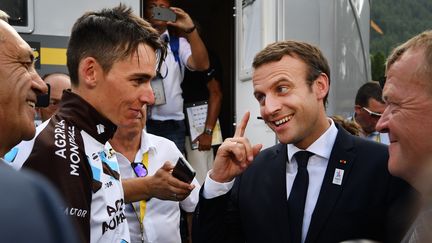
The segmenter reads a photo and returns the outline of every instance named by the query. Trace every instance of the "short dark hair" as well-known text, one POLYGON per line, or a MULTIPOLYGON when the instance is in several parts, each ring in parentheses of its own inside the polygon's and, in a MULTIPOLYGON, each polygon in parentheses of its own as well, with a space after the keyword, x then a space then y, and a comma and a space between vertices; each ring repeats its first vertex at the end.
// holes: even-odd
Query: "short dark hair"
POLYGON ((113 8, 105 8, 100 11, 94 12, 87 12, 76 21, 72 29, 67 51, 67 63, 72 85, 78 85, 78 67, 79 63, 83 58, 90 57, 94 57, 102 67, 104 72, 109 72, 115 61, 120 60, 129 56, 134 52, 136 52, 139 44, 144 43, 152 47, 158 53, 159 61, 165 56, 166 48, 160 39, 158 33, 148 22, 133 14, 131 9, 122 4, 113 8))
MULTIPOLYGON (((319 48, 308 43, 304 42, 288 40, 286 41, 276 42, 271 44, 266 47, 256 55, 253 61, 252 65, 255 69, 264 64, 281 60, 283 56, 287 55, 292 57, 296 57, 302 60, 308 67, 308 72, 306 78, 307 84, 311 87, 313 83, 318 77, 321 73, 325 73, 328 77, 330 84, 330 69, 327 60, 322 53, 319 48)), ((324 98, 324 106, 327 102, 328 92, 324 98)))
POLYGON ((355 99, 355 105, 358 105, 364 107, 368 107, 369 99, 372 98, 380 102, 381 103, 385 103, 382 98, 382 89, 378 82, 372 81, 371 81, 362 85, 358 90, 355 99))

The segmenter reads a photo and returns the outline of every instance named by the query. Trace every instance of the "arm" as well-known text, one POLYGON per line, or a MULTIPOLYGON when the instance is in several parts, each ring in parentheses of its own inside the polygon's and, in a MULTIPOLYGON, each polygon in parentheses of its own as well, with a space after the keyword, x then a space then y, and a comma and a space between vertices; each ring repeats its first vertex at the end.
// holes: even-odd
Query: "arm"
POLYGON ((127 179, 122 180, 122 184, 124 192, 125 201, 126 203, 138 201, 143 200, 148 200, 154 197, 159 199, 164 200, 180 201, 186 198, 191 192, 195 186, 192 184, 188 184, 181 181, 175 178, 171 175, 171 171, 173 167, 169 162, 165 162, 165 163, 153 176, 149 176, 137 178, 127 179))
MULTIPOLYGON (((80 242, 90 242, 90 233, 91 201, 92 193, 91 189, 92 181, 90 167, 84 152, 80 151, 79 156, 80 166, 79 170, 71 170, 71 162, 68 156, 59 156, 55 154, 64 151, 59 149, 51 138, 54 136, 50 128, 59 123, 53 120, 47 126, 48 129, 44 129, 35 140, 34 144, 27 148, 32 152, 24 159, 23 169, 29 169, 37 172, 50 181, 61 194, 62 198, 65 202, 64 206, 61 210, 72 222, 75 227, 80 242), (77 213, 78 209, 85 213, 78 216, 77 213), (70 176, 72 172, 74 176, 70 176), (75 176, 77 173, 80 176, 75 176)), ((64 141, 69 141, 73 139, 81 149, 83 144, 81 136, 76 133, 74 134, 66 131, 64 141)), ((79 131, 76 128, 75 132, 79 131)))
POLYGON ((185 37, 188 41, 191 47, 191 55, 187 61, 187 66, 193 70, 202 71, 206 71, 209 67, 209 60, 207 50, 192 20, 188 14, 179 8, 171 7, 170 9, 176 13, 177 17, 176 22, 168 22, 168 24, 175 27, 183 32, 185 37), (187 32, 192 31, 189 33, 187 32))
POLYGON ((207 198, 206 194, 218 195, 215 191, 210 189, 215 186, 219 188, 225 185, 228 187, 230 183, 224 183, 233 181, 236 176, 238 176, 249 166, 253 159, 259 152, 262 146, 260 144, 252 146, 244 136, 244 132, 249 118, 249 113, 246 113, 236 130, 234 137, 226 139, 219 149, 216 156, 213 169, 209 172, 205 183, 200 192, 200 199, 194 214, 193 227, 193 243, 208 242, 244 242, 241 225, 237 201, 237 197, 240 177, 237 178, 231 190, 227 193, 214 197, 212 196, 207 198))
POLYGON ((237 203, 237 189, 238 185, 237 180, 232 189, 227 193, 211 199, 206 199, 203 194, 204 186, 202 188, 200 192, 200 198, 194 214, 192 231, 193 243, 216 243, 220 242, 231 243, 243 243, 245 240, 240 219, 240 215, 237 203))
POLYGON ((243 117, 241 121, 239 126, 237 127, 233 138, 227 138, 222 144, 219 148, 216 155, 213 168, 209 174, 209 177, 216 182, 221 183, 232 181, 235 177, 241 174, 250 164, 262 148, 262 144, 257 144, 252 146, 249 141, 244 135, 245 130, 249 119, 250 114, 248 111, 243 117))
MULTIPOLYGON (((209 97, 207 115, 205 124, 205 128, 214 129, 218 116, 220 112, 222 99, 222 92, 221 87, 219 81, 214 78, 207 83, 207 87, 209 91, 209 97)), ((196 138, 194 142, 199 140, 199 151, 206 150, 210 150, 211 146, 212 138, 212 134, 203 133, 196 138)))

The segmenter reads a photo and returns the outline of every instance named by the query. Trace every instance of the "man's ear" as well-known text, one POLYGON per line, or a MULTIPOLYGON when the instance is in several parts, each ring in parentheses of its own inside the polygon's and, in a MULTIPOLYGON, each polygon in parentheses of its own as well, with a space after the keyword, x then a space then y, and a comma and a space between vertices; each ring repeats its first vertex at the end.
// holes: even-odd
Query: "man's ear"
POLYGON ((322 99, 328 94, 329 90, 329 86, 330 86, 328 77, 325 73, 321 73, 317 78, 315 81, 316 90, 317 98, 322 99))
POLYGON ((80 84, 85 85, 89 88, 93 88, 96 87, 98 79, 98 75, 100 75, 102 71, 101 67, 95 58, 91 57, 86 57, 80 61, 78 69, 78 74, 80 82, 80 84))

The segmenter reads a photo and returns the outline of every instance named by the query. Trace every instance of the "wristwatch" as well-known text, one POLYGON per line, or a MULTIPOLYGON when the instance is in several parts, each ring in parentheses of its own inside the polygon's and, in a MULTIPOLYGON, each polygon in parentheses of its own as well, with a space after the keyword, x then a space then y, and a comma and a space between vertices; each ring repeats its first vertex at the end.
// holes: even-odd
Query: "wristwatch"
POLYGON ((211 128, 205 128, 204 133, 208 135, 212 135, 213 131, 211 128))

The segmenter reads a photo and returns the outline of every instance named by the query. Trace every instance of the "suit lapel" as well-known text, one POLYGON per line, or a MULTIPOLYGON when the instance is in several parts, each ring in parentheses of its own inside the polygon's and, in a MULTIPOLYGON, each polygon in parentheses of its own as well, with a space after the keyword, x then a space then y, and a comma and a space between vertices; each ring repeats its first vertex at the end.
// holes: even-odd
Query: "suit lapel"
POLYGON ((270 158, 275 161, 272 163, 267 163, 268 175, 270 176, 269 181, 274 185, 270 187, 270 194, 271 194, 277 197, 274 199, 280 200, 281 198, 287 199, 286 180, 286 168, 288 159, 287 156, 287 144, 278 144, 275 152, 274 157, 270 158))
POLYGON ((266 186, 267 190, 268 190, 266 194, 268 195, 271 202, 272 208, 272 214, 268 215, 272 221, 277 222, 276 224, 270 224, 277 228, 271 230, 274 231, 275 229, 276 234, 281 236, 277 241, 284 242, 288 242, 289 238, 289 232, 288 234, 289 225, 287 205, 286 173, 286 168, 288 159, 287 156, 287 144, 277 144, 274 151, 274 156, 270 157, 271 163, 267 163, 266 167, 267 173, 265 174, 270 176, 268 179, 269 186, 266 186))
POLYGON ((320 232, 328 219, 336 204, 339 198, 340 194, 343 190, 354 162, 355 156, 352 137, 343 129, 337 126, 338 132, 328 163, 319 196, 311 220, 311 221, 305 243, 316 242, 320 232), (339 176, 334 175, 338 172, 339 176), (344 173, 341 179, 341 173, 344 173))

